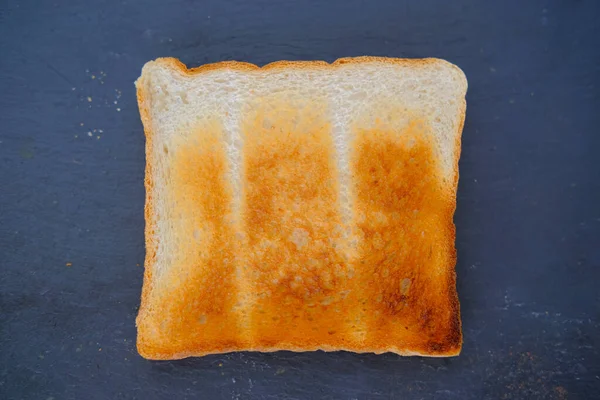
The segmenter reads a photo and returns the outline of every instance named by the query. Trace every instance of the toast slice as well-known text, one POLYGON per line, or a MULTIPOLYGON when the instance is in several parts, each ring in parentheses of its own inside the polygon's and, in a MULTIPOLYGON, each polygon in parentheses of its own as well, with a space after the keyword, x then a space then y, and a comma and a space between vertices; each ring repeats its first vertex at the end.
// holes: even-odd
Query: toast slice
POLYGON ((189 69, 175 59, 163 58, 147 63, 136 83, 139 107, 146 135, 146 260, 141 306, 137 320, 139 354, 150 359, 172 359, 235 351, 313 351, 394 352, 402 355, 453 356, 461 352, 462 336, 454 269, 456 260, 454 219, 461 134, 465 115, 467 82, 461 69, 441 59, 401 59, 360 57, 340 59, 334 62, 276 62, 261 68, 248 63, 225 62, 189 69))

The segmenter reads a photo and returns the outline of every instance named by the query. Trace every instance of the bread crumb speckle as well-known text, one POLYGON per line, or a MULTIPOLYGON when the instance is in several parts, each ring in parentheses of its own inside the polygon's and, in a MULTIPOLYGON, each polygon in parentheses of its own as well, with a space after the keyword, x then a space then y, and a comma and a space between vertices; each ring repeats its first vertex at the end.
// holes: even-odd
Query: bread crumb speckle
POLYGON ((405 296, 408 294, 412 282, 410 278, 404 278, 401 282, 401 293, 404 297, 405 296))
POLYGON ((71 262, 67 262, 66 265, 67 267, 71 267, 72 265, 72 263, 71 262))
POLYGON ((87 99, 88 102, 92 102, 92 97, 88 96, 87 99))
POLYGON ((87 134, 89 137, 92 137, 93 135, 91 131, 88 131, 87 134))

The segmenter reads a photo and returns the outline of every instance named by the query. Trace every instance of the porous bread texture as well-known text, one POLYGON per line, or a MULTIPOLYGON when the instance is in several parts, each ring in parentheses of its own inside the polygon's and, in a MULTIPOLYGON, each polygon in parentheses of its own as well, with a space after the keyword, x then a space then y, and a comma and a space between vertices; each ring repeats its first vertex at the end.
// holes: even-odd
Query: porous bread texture
MULTIPOLYGON (((239 343, 233 343, 210 350, 197 350, 196 344, 179 344, 176 350, 157 350, 162 346, 150 343, 156 338, 165 339, 159 320, 165 318, 162 303, 179 290, 186 290, 189 271, 171 271, 190 259, 180 256, 182 247, 189 248, 211 238, 214 233, 202 228, 202 223, 185 214, 187 209, 177 204, 188 197, 173 197, 173 163, 178 162, 179 149, 189 147, 207 148, 224 145, 226 160, 226 184, 228 193, 225 218, 231 226, 239 227, 244 200, 244 151, 247 146, 243 129, 245 122, 259 113, 268 116, 260 121, 266 129, 276 129, 280 121, 269 121, 269 111, 276 113, 280 104, 299 111, 302 121, 292 121, 290 126, 310 126, 311 113, 315 113, 315 123, 327 124, 331 137, 341 225, 343 239, 349 243, 348 252, 354 252, 360 239, 353 235, 357 218, 356 172, 352 170, 353 145, 358 132, 371 130, 401 132, 416 121, 426 124, 426 139, 438 166, 442 197, 449 197, 450 219, 444 246, 451 245, 447 259, 453 258, 454 230, 451 219, 454 208, 460 150, 460 137, 465 116, 467 81, 461 70, 452 64, 438 59, 412 60, 360 57, 339 60, 332 64, 321 62, 279 62, 260 68, 251 64, 230 62, 209 65, 190 70, 174 59, 159 59, 146 64, 137 83, 139 105, 147 137, 146 204, 146 233, 147 255, 142 304, 138 318, 138 327, 143 326, 138 337, 138 349, 147 358, 177 358, 214 352, 245 350, 273 351, 278 349, 311 350, 391 351, 408 355, 444 356, 458 354, 462 340, 453 265, 443 265, 440 279, 447 279, 449 295, 446 306, 451 310, 454 325, 448 330, 455 330, 451 345, 427 347, 375 343, 343 341, 338 345, 281 343, 268 346, 250 333, 240 335, 239 343), (213 139, 198 136, 198 127, 208 127, 223 134, 213 139), (189 223, 198 225, 190 236, 189 223)), ((253 289, 243 277, 248 266, 237 266, 235 286, 239 292, 236 307, 249 309, 254 303, 253 289)), ((306 230, 295 229, 291 241, 300 249, 307 245, 306 230)), ((252 331, 247 312, 237 314, 246 330, 252 331)), ((410 151, 414 139, 405 147, 410 151)))
MULTIPOLYGON (((149 110, 159 141, 174 135, 185 135, 184 128, 189 128, 188 133, 201 119, 206 121, 217 116, 224 122, 232 152, 240 145, 239 122, 235 113, 246 112, 243 107, 247 98, 282 93, 301 104, 316 98, 326 98, 331 117, 335 122, 335 134, 338 144, 348 143, 344 128, 353 123, 356 118, 365 118, 364 109, 375 108, 370 116, 374 119, 381 113, 380 107, 394 107, 400 103, 405 104, 407 117, 414 112, 428 116, 431 127, 437 139, 436 144, 446 171, 451 175, 455 169, 456 132, 464 119, 465 99, 467 83, 464 73, 456 66, 440 59, 409 60, 368 57, 358 57, 351 59, 341 59, 331 65, 318 62, 281 62, 270 64, 260 69, 252 64, 228 62, 211 65, 187 71, 176 59, 163 58, 146 64, 137 85, 146 88, 145 92, 151 99, 149 110)), ((239 168, 239 161, 232 164, 232 168, 239 168)))
POLYGON ((240 116, 249 112, 248 97, 258 98, 284 92, 289 101, 302 105, 319 100, 327 104, 332 124, 341 183, 342 203, 347 217, 349 213, 351 198, 348 181, 348 147, 353 139, 350 127, 358 121, 372 125, 379 116, 402 104, 405 113, 399 120, 387 121, 402 127, 413 115, 426 115, 435 139, 436 148, 448 181, 457 181, 457 164, 460 148, 460 135, 464 118, 467 83, 464 73, 456 66, 441 59, 403 60, 367 57, 342 59, 331 65, 318 62, 282 62, 274 63, 260 69, 253 65, 244 63, 222 63, 188 71, 175 59, 163 58, 146 64, 137 85, 145 88, 146 95, 150 97, 148 111, 152 116, 153 144, 156 148, 168 148, 170 139, 186 140, 186 134, 192 133, 199 123, 212 123, 217 115, 224 128, 234 195, 239 195, 242 136, 240 132, 240 116))

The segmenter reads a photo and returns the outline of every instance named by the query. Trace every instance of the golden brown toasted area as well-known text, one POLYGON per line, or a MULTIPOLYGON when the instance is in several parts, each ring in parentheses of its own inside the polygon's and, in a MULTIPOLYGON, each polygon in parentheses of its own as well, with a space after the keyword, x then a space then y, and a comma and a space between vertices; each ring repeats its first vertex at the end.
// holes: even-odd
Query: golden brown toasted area
POLYGON ((251 311, 251 330, 257 348, 317 348, 323 346, 337 347, 344 343, 349 333, 344 321, 347 317, 344 300, 348 279, 348 268, 340 242, 341 227, 335 159, 330 125, 324 118, 325 106, 313 104, 300 109, 283 101, 263 100, 256 113, 243 128, 244 139, 247 144, 244 153, 244 174, 246 186, 243 210, 243 216, 248 239, 247 265, 249 272, 247 278, 257 297, 251 311))
POLYGON ((184 237, 176 237, 178 247, 171 260, 175 267, 169 269, 160 280, 160 284, 168 287, 167 291, 155 291, 163 294, 162 298, 153 300, 153 304, 160 305, 155 317, 142 319, 138 326, 142 340, 138 345, 142 354, 157 354, 160 358, 183 354, 201 354, 213 351, 217 348, 234 348, 239 345, 241 332, 234 310, 236 299, 233 230, 230 205, 232 200, 232 189, 228 187, 225 175, 228 169, 225 151, 221 143, 222 128, 215 123, 202 127, 191 135, 191 139, 183 143, 163 148, 164 152, 173 152, 168 171, 171 189, 167 201, 176 205, 177 214, 169 216, 170 221, 184 237))
POLYGON ((343 218, 336 150, 325 103, 294 105, 275 95, 253 103, 254 112, 242 121, 242 163, 239 208, 235 205, 222 129, 217 123, 199 127, 186 141, 169 146, 170 201, 179 214, 168 216, 176 231, 185 233, 170 261, 175 265, 159 280, 170 289, 159 291, 163 297, 149 301, 153 306, 139 320, 139 352, 147 358, 162 359, 239 350, 347 350, 359 352, 396 352, 401 354, 454 355, 460 351, 461 337, 454 269, 455 260, 453 215, 455 204, 453 183, 444 180, 428 126, 418 118, 410 118, 404 124, 391 126, 377 121, 370 127, 354 126, 349 156, 349 167, 352 217, 343 218))
POLYGON ((424 123, 413 120, 399 132, 382 127, 371 129, 358 129, 352 166, 356 184, 356 213, 360 237, 360 253, 356 268, 364 302, 366 341, 380 348, 395 348, 433 354, 455 352, 460 349, 461 338, 454 278, 454 227, 451 222, 454 209, 454 195, 448 186, 444 187, 440 169, 436 162, 430 135, 424 123))

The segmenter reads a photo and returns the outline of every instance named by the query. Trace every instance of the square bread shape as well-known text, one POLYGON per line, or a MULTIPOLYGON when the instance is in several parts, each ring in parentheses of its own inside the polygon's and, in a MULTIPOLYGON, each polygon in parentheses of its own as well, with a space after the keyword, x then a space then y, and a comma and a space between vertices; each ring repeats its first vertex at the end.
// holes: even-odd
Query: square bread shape
POLYGON ((439 59, 402 59, 358 57, 332 62, 276 62, 261 68, 247 63, 225 62, 189 69, 173 58, 163 58, 147 63, 136 83, 139 107, 146 137, 145 271, 141 305, 137 320, 139 353, 148 359, 172 359, 235 351, 311 351, 394 352, 402 355, 451 356, 460 353, 462 337, 455 271, 456 256, 454 219, 461 135, 465 116, 467 81, 459 67, 439 59))

